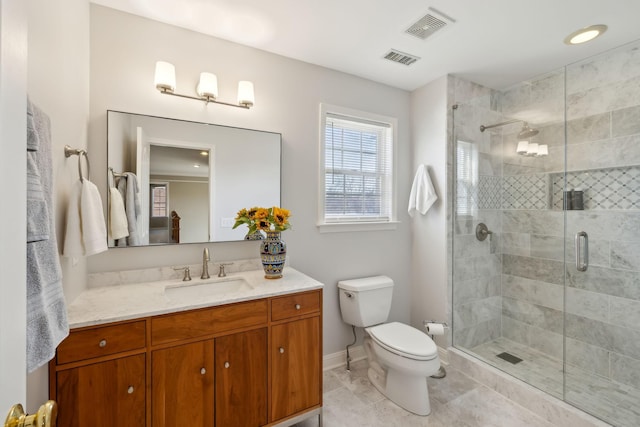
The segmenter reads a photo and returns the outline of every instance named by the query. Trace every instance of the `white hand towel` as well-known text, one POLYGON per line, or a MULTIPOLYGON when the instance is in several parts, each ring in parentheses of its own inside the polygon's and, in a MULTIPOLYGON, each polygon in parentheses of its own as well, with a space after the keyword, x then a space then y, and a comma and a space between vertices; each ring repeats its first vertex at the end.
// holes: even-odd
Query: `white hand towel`
POLYGON ((123 199, 121 194, 117 188, 111 187, 109 189, 109 238, 116 240, 125 237, 129 235, 127 218, 123 199))
POLYGON ((108 195, 109 205, 109 214, 108 212, 109 222, 108 233, 110 239, 117 240, 125 237, 129 235, 128 224, 123 197, 121 193, 114 185, 114 179, 113 170, 109 167, 108 175, 109 197, 108 195))
POLYGON ((77 181, 72 188, 67 215, 67 221, 63 255, 75 258, 92 255, 107 250, 106 228, 100 195, 96 186, 85 178, 83 182, 77 181))
POLYGON ((82 221, 82 236, 85 252, 85 256, 93 255, 107 250, 107 236, 102 201, 97 187, 85 177, 82 187, 81 207, 82 221))
POLYGON ((414 179, 409 198, 408 211, 409 215, 413 218, 415 210, 424 215, 438 198, 433 186, 428 172, 426 166, 421 164, 418 168, 414 179))
POLYGON ((66 228, 64 241, 63 254, 64 256, 76 258, 83 256, 84 252, 82 241, 82 234, 80 208, 80 203, 82 188, 82 184, 80 181, 76 181, 72 187, 69 199, 68 208, 66 218, 66 228))

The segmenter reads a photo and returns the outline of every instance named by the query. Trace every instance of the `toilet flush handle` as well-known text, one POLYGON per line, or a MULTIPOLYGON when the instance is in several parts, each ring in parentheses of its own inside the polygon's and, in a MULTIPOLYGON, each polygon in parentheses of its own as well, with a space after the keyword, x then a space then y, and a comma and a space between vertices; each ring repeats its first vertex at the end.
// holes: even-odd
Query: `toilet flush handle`
POLYGON ((348 298, 352 298, 355 296, 352 293, 348 292, 344 292, 345 296, 348 298))

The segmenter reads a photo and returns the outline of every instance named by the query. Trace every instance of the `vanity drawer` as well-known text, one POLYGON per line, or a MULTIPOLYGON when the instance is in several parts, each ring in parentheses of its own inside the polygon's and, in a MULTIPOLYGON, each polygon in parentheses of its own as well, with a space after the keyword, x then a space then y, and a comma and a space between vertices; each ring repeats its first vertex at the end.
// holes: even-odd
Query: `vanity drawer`
POLYGON ((320 311, 320 291, 314 291, 312 292, 300 293, 272 299, 271 304, 271 317, 272 321, 275 321, 306 314, 320 311))
POLYGON ((267 324, 267 299, 252 301, 197 310, 187 312, 151 318, 151 337, 152 345, 156 345, 203 336, 215 334, 231 330, 267 324))
POLYGON ((75 331, 71 331, 69 336, 57 347, 57 364, 63 364, 88 359, 96 357, 109 355, 121 352, 144 348, 145 346, 146 330, 145 326, 146 322, 144 320, 134 322, 121 324, 110 326, 105 326, 75 331))

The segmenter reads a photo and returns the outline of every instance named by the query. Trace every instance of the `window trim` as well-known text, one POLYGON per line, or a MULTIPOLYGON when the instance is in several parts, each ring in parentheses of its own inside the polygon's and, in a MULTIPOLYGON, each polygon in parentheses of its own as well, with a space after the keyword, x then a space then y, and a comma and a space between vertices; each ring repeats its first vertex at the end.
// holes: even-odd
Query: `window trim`
POLYGON ((319 112, 319 151, 318 198, 317 227, 321 233, 336 232, 391 230, 396 229, 398 224, 397 215, 398 210, 397 205, 397 137, 398 127, 396 118, 324 103, 320 103, 319 112), (376 122, 389 125, 391 129, 391 157, 391 193, 391 208, 390 221, 368 221, 364 220, 354 221, 336 221, 326 222, 325 217, 325 151, 326 119, 328 114, 344 116, 344 117, 376 122))

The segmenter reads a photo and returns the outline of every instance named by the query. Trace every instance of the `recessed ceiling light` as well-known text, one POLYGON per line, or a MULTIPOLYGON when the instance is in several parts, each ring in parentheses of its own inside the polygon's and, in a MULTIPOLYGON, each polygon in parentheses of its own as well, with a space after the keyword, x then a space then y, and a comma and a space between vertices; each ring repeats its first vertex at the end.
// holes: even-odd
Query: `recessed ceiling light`
POLYGON ((193 167, 198 168, 201 166, 198 164, 194 164, 193 167))
POLYGON ((572 45, 584 43, 592 40, 604 33, 607 29, 607 25, 592 25, 576 31, 567 36, 564 40, 564 44, 572 45))
POLYGON ((202 151, 199 153, 203 156, 207 156, 209 155, 208 151, 202 151))

